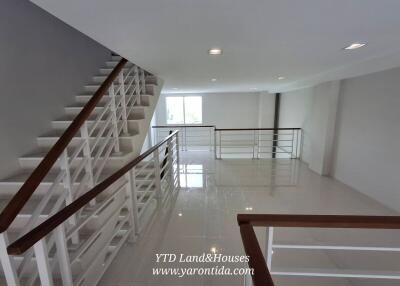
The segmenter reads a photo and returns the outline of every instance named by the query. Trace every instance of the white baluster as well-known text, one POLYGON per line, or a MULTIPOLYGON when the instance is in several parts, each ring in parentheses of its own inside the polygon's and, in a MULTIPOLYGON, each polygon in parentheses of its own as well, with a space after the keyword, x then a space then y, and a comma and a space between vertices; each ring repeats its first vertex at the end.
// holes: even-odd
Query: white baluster
POLYGON ((136 99, 137 105, 141 105, 141 83, 139 75, 139 69, 136 65, 134 70, 135 76, 135 86, 136 92, 135 92, 137 100, 136 99))
POLYGON ((244 277, 244 286, 252 286, 253 284, 252 282, 252 278, 251 274, 246 274, 244 277))
POLYGON ((137 195, 136 176, 135 171, 135 167, 133 167, 129 173, 129 177, 130 189, 132 194, 131 199, 132 197, 132 202, 133 210, 132 208, 133 213, 133 217, 135 230, 136 235, 138 235, 140 231, 139 219, 138 210, 137 195))
POLYGON ((179 139, 179 132, 175 134, 176 138, 176 153, 177 157, 176 168, 178 184, 178 188, 180 188, 181 187, 180 182, 180 162, 179 139))
POLYGON ((66 238, 63 223, 56 228, 55 233, 55 234, 57 253, 58 262, 60 266, 61 278, 62 278, 63 286, 71 286, 73 285, 73 281, 70 262, 69 255, 67 248, 66 238))
POLYGON ((6 280, 8 286, 18 286, 20 285, 15 266, 15 263, 13 257, 8 255, 7 248, 7 247, 9 243, 8 238, 6 232, 2 232, 4 233, 0 233, 0 257, 1 263, 6 280))
POLYGON ((145 72, 142 68, 141 70, 141 74, 142 88, 142 94, 146 94, 146 87, 145 76, 145 72))
POLYGON ((157 148, 154 152, 154 167, 155 181, 155 185, 157 194, 157 198, 159 205, 161 205, 162 199, 161 180, 160 164, 159 149, 157 148))
POLYGON ((126 93, 124 81, 124 76, 122 71, 121 71, 118 77, 120 87, 121 101, 122 114, 123 128, 123 133, 124 135, 128 135, 128 121, 127 114, 126 97, 126 93))
MULTIPOLYGON (((67 193, 65 200, 66 205, 68 205, 73 202, 74 198, 73 190, 73 186, 71 180, 70 166, 68 157, 67 148, 65 148, 60 158, 60 169, 65 172, 65 175, 63 181, 63 186, 67 193)), ((75 226, 77 223, 76 215, 72 215, 68 220, 68 221, 71 226, 75 226)), ((72 243, 75 244, 79 244, 79 237, 75 234, 72 239, 72 243)))
POLYGON ((114 152, 118 154, 120 153, 119 138, 118 126, 117 117, 116 101, 115 96, 114 88, 114 84, 112 83, 110 88, 109 89, 109 94, 111 98, 111 105, 110 109, 112 113, 113 134, 113 135, 116 141, 115 144, 114 148, 114 152))
MULTIPOLYGON (((94 180, 94 174, 93 176, 94 171, 94 167, 92 162, 92 158, 90 144, 90 140, 88 130, 88 125, 86 120, 81 127, 80 132, 81 132, 81 136, 84 141, 83 154, 85 160, 86 158, 85 171, 87 175, 88 173, 88 181, 87 186, 89 190, 93 188, 94 187, 96 183, 94 180)), ((97 199, 93 199, 90 203, 90 205, 94 205, 97 199)))
POLYGON ((270 271, 271 271, 272 262, 273 246, 273 227, 269 227, 266 231, 266 246, 267 262, 267 266, 270 271))
POLYGON ((53 282, 51 270, 48 259, 48 254, 47 247, 45 242, 45 238, 43 238, 34 245, 34 250, 38 269, 41 285, 42 286, 53 286, 53 282))

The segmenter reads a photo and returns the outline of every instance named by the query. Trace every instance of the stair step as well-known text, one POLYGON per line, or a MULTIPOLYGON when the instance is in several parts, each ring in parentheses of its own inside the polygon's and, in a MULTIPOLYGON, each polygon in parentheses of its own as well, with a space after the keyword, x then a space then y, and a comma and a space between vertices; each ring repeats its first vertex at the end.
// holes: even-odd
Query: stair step
MULTIPOLYGON (((87 93, 91 93, 92 95, 99 89, 100 85, 98 84, 89 84, 84 86, 84 92, 87 93)), ((154 94, 154 88, 158 86, 154 84, 147 84, 146 82, 146 93, 150 94, 154 94)), ((117 87, 116 88, 117 90, 117 87)))
POLYGON ((123 58, 121 56, 113 55, 111 57, 112 62, 113 61, 118 61, 118 62, 123 58))
MULTIPOLYGON (((102 84, 111 72, 112 70, 111 68, 109 69, 101 69, 103 70, 100 74, 93 77, 93 82, 102 84)), ((155 76, 149 75, 145 77, 145 81, 147 85, 148 84, 158 85, 158 78, 155 76)), ((125 80, 128 80, 128 83, 133 77, 133 72, 131 72, 131 74, 127 77, 125 77, 125 80)), ((113 82, 117 83, 118 81, 118 79, 117 79, 113 82)), ((129 70, 125 71, 128 72, 128 71, 129 70)))
MULTIPOLYGON (((129 134, 134 135, 138 133, 139 127, 139 121, 145 119, 144 113, 145 112, 139 109, 135 110, 135 108, 132 113, 129 115, 128 120, 128 124, 129 134)), ((71 124, 73 120, 76 116, 72 114, 68 114, 58 119, 52 121, 52 127, 56 129, 65 129, 71 124)), ((92 127, 95 122, 95 120, 87 120, 89 130, 92 127)), ((105 124, 106 120, 101 120, 98 124, 98 128, 99 128, 105 124)))
MULTIPOLYGON (((113 68, 118 64, 120 60, 110 60, 112 61, 107 61, 105 64, 107 68, 111 68, 109 67, 113 68)), ((131 67, 133 65, 132 63, 128 61, 125 65, 124 67, 127 68, 131 67)))
MULTIPOLYGON (((82 94, 76 96, 76 101, 79 103, 86 103, 92 98, 93 94, 82 94)), ((140 105, 136 105, 139 107, 145 107, 149 106, 150 98, 148 97, 153 96, 150 94, 145 94, 141 95, 141 101, 140 105)), ((108 95, 104 95, 102 99, 100 100, 99 105, 100 107, 105 105, 109 98, 109 96, 108 95)))
MULTIPOLYGON (((14 174, 0 181, 0 199, 11 198, 22 186, 34 170, 33 168, 30 169, 26 168, 20 170, 14 174)), ((52 185, 59 173, 57 169, 50 171, 39 185, 33 194, 33 197, 37 196, 41 196, 47 192, 52 185)), ((102 173, 99 180, 101 181, 114 172, 116 169, 106 169, 102 173)), ((53 192, 58 193, 64 189, 61 183, 53 192)), ((71 173, 74 173, 74 168, 71 168, 71 173)), ((80 184, 77 182, 73 185, 77 186, 80 184)), ((82 179, 78 178, 79 182, 82 179)))
MULTIPOLYGON (((64 130, 60 129, 54 129, 52 131, 42 135, 37 138, 38 146, 41 147, 52 147, 58 140, 61 136, 63 134, 64 130)), ((124 149, 128 150, 129 146, 132 146, 132 140, 138 133, 133 130, 129 130, 129 136, 120 135, 119 138, 119 142, 122 149, 124 149)), ((82 138, 78 135, 80 134, 76 134, 74 138, 73 138, 68 146, 72 147, 76 146, 82 143, 82 138)), ((92 136, 92 137, 88 138, 91 145, 95 142, 96 138, 92 136)), ((104 139, 106 138, 102 139, 100 140, 106 140, 104 139)))
MULTIPOLYGON (((19 163, 22 168, 36 168, 43 159, 49 151, 43 148, 40 148, 30 153, 19 158, 19 163)), ((121 149, 121 154, 111 154, 107 162, 108 166, 113 166, 117 167, 123 164, 125 158, 130 154, 130 150, 121 149)), ((82 155, 78 155, 76 159, 71 163, 70 161, 70 166, 74 168, 75 167, 79 166, 83 159, 82 155)), ((60 168, 60 162, 58 161, 53 165, 53 168, 60 168)))

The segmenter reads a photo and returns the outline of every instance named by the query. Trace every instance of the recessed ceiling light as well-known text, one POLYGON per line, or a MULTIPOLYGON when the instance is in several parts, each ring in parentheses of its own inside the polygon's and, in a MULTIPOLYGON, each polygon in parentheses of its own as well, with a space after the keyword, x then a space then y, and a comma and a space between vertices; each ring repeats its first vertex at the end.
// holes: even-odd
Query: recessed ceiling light
POLYGON ((222 49, 218 48, 211 48, 213 49, 209 49, 208 53, 210 54, 208 55, 221 55, 222 53, 222 49))
POLYGON ((182 214, 183 213, 178 213, 178 217, 179 215, 181 218, 182 214))
POLYGON ((357 43, 352 43, 352 44, 344 48, 346 50, 352 50, 360 48, 366 45, 366 43, 362 43, 356 42, 357 43))
POLYGON ((246 207, 245 210, 248 211, 252 211, 254 209, 251 207, 246 207))
POLYGON ((215 247, 211 247, 210 252, 214 254, 217 253, 217 248, 215 247))
POLYGON ((282 76, 280 76, 279 75, 278 80, 284 80, 286 78, 282 76))
POLYGON ((212 82, 216 82, 218 80, 216 78, 212 78, 211 80, 212 82))

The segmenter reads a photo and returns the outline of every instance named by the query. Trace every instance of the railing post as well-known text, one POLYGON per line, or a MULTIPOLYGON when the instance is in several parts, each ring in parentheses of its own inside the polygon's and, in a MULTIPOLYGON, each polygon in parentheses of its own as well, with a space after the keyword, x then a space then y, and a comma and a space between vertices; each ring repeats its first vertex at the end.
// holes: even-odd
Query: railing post
POLYGON ((252 155, 253 157, 251 158, 255 159, 255 154, 256 140, 256 132, 257 131, 253 130, 253 155, 252 155))
POLYGON ((161 180, 160 175, 161 177, 160 166, 159 150, 157 147, 154 152, 154 167, 155 181, 155 185, 157 194, 157 198, 159 205, 161 205, 162 199, 161 180))
POLYGON ((131 195, 132 202, 132 206, 133 220, 134 224, 135 234, 138 235, 140 231, 139 218, 138 212, 137 195, 135 168, 134 166, 129 172, 129 179, 131 195))
POLYGON ((135 65, 134 73, 135 81, 135 93, 137 97, 137 105, 141 105, 141 83, 139 75, 139 68, 135 65))
POLYGON ((211 153, 212 149, 212 129, 213 128, 209 127, 209 150, 211 153))
POLYGON ((140 69, 141 73, 140 75, 142 84, 142 94, 146 94, 146 86, 145 77, 145 73, 143 69, 140 69))
POLYGON ((15 266, 15 263, 13 257, 9 256, 7 251, 7 247, 9 243, 8 238, 6 232, 2 232, 4 233, 0 233, 0 258, 2 267, 6 280, 8 286, 20 286, 20 284, 19 280, 15 266))
MULTIPOLYGON (((169 165, 166 169, 169 174, 169 179, 168 186, 171 185, 173 186, 174 180, 173 166, 174 154, 174 150, 171 143, 172 141, 172 137, 167 143, 168 153, 166 154, 167 156, 167 165, 169 165)), ((169 190, 172 192, 173 192, 173 190, 169 190)))
POLYGON ((291 155, 290 156, 292 160, 293 158, 293 153, 294 139, 294 129, 292 129, 292 133, 291 148, 291 155))
POLYGON ((219 159, 222 159, 222 139, 221 141, 222 135, 222 131, 219 131, 219 144, 220 142, 219 147, 219 159))
POLYGON ((180 158, 179 141, 179 132, 175 134, 176 138, 176 148, 175 146, 177 157, 176 168, 177 176, 178 188, 180 188, 181 187, 180 182, 180 158))
POLYGON ((217 158, 217 132, 215 126, 214 128, 214 156, 216 160, 217 158))
MULTIPOLYGON (((62 154, 60 158, 60 169, 65 172, 65 175, 63 181, 63 186, 66 190, 67 191, 67 195, 65 201, 66 201, 66 205, 68 205, 73 202, 74 198, 73 190, 73 186, 71 180, 71 178, 69 162, 67 151, 67 149, 65 149, 62 154)), ((70 225, 75 226, 77 223, 76 215, 72 215, 68 221, 70 225)), ((79 237, 75 234, 72 238, 72 243, 74 244, 78 244, 79 242, 79 237)), ((82 143, 85 144, 89 144, 86 142, 82 143)), ((90 173, 91 171, 93 169, 90 169, 90 173)))
POLYGON ((266 251, 267 261, 266 261, 268 269, 271 271, 272 262, 273 242, 273 234, 274 230, 273 227, 268 227, 266 231, 266 251))
POLYGON ((122 70, 119 74, 118 78, 120 87, 121 101, 122 115, 123 133, 124 135, 128 135, 128 123, 127 112, 126 99, 126 95, 124 79, 123 71, 122 70))
POLYGON ((109 89, 109 94, 111 98, 111 105, 110 109, 112 113, 113 133, 113 135, 116 141, 115 143, 114 150, 116 154, 120 153, 119 138, 118 126, 117 117, 117 112, 115 95, 114 88, 114 83, 112 83, 109 89))
POLYGON ((42 286, 53 286, 53 282, 51 270, 48 259, 48 254, 47 247, 45 243, 45 238, 44 238, 40 240, 34 245, 34 250, 38 269, 41 285, 42 286))
POLYGON ((67 245, 64 227, 63 223, 56 228, 55 233, 56 244, 57 252, 58 263, 60 267, 61 276, 63 284, 63 286, 72 286, 73 284, 73 280, 72 276, 71 267, 67 245))
MULTIPOLYGON (((94 187, 96 183, 94 179, 94 174, 93 176, 94 168, 96 166, 93 166, 91 153, 90 142, 89 134, 88 129, 88 124, 86 120, 82 125, 80 130, 81 134, 81 136, 84 140, 83 155, 86 160, 85 169, 85 171, 88 175, 88 189, 90 189, 94 187)), ((89 204, 94 205, 96 201, 95 199, 89 204)))
POLYGON ((252 286, 253 284, 252 282, 252 278, 251 274, 246 274, 244 277, 244 286, 252 286))

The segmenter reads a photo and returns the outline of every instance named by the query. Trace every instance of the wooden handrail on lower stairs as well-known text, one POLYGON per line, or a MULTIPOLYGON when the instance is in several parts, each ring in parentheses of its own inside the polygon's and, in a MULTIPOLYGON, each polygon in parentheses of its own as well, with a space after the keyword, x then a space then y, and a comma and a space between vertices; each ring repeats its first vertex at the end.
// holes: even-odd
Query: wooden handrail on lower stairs
POLYGON ((139 163, 151 154, 162 145, 173 138, 180 131, 175 131, 148 150, 131 161, 115 172, 89 191, 61 210, 41 224, 8 246, 7 250, 9 255, 18 255, 23 253, 44 237, 51 232, 58 226, 67 220, 114 183, 139 163))
POLYGON ((39 164, 6 206, 0 215, 0 233, 6 231, 30 198, 45 177, 49 172, 60 156, 84 123, 89 117, 102 98, 127 62, 127 59, 122 58, 106 79, 76 117, 39 164))
POLYGON ((400 216, 369 216, 347 215, 303 215, 269 214, 238 214, 237 218, 244 247, 245 252, 249 257, 249 265, 254 271, 252 278, 254 286, 275 286, 266 263, 254 231, 254 227, 298 227, 321 228, 345 228, 368 229, 400 229, 400 216))

